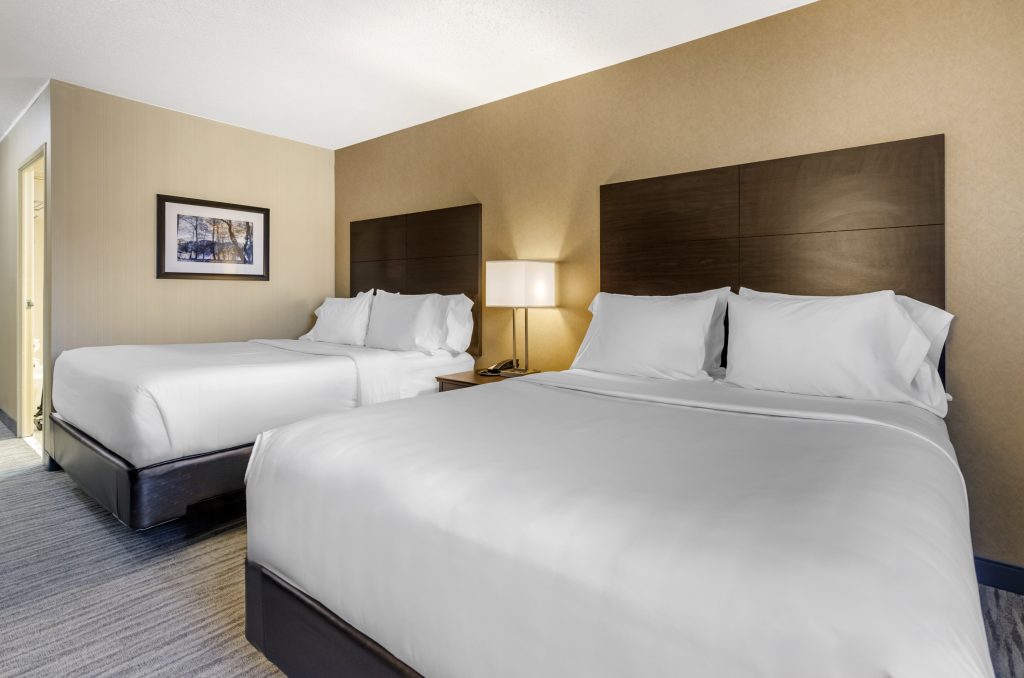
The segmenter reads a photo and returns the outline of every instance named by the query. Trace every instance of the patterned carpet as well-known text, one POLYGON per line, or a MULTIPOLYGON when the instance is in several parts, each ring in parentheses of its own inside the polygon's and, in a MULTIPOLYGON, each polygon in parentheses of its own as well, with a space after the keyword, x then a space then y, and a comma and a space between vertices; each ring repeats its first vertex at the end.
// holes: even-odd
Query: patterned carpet
MULTIPOLYGON (((0 425, 0 676, 272 676, 281 674, 244 640, 243 564, 245 551, 244 513, 241 505, 221 509, 215 516, 201 513, 139 534, 127 530, 74 486, 64 473, 45 472, 36 453, 0 425)), ((982 586, 982 608, 998 678, 1024 677, 1024 596, 982 586)))

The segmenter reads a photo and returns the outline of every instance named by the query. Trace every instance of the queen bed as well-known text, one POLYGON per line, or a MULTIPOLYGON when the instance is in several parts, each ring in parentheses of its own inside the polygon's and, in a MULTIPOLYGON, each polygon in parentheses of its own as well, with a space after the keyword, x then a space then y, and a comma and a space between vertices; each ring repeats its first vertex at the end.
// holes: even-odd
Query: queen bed
POLYGON ((632 309, 649 304, 648 325, 598 322, 615 305, 598 294, 593 322, 572 369, 304 421, 262 434, 247 470, 248 541, 246 634, 250 641, 290 676, 615 676, 634 675, 991 677, 993 673, 981 618, 964 484, 943 420, 947 401, 940 378, 942 346, 894 293, 937 306, 943 305, 943 138, 932 137, 604 186, 601 191, 601 286, 620 295, 690 295, 690 301, 638 296, 614 301, 632 309), (681 374, 642 374, 640 352, 619 351, 616 368, 595 370, 617 337, 650 339, 659 322, 667 334, 689 331, 689 323, 670 324, 674 304, 700 313, 705 325, 688 357, 656 356, 681 374), (729 298, 728 349, 711 345, 718 298, 729 298), (868 396, 815 391, 828 374, 867 389, 868 396), (722 286, 803 295, 856 295, 838 298, 731 295, 722 286), (814 321, 834 334, 818 342, 798 324, 825 309, 814 321), (897 325, 890 361, 881 366, 879 350, 897 325), (800 384, 788 392, 758 379, 800 384), (725 381, 707 376, 720 359, 725 381), (496 419, 518 424, 494 435, 496 419), (889 315, 865 322, 870 307, 889 315))
POLYGON ((413 670, 425 676, 605 676, 686 675, 761 676, 991 676, 975 583, 964 485, 942 420, 914 406, 752 391, 710 382, 632 379, 569 370, 312 420, 264 434, 248 471, 248 636, 289 675, 378 675, 328 670, 350 662, 336 633, 343 619, 405 666, 378 661, 382 676, 413 670), (528 424, 516 435, 490 435, 494 411, 528 424), (324 628, 309 629, 308 609, 294 602, 317 602, 324 628))
POLYGON ((313 416, 436 391, 435 376, 472 368, 474 360, 468 353, 396 351, 322 342, 291 340, 257 340, 246 342, 172 345, 112 346, 69 350, 62 355, 55 375, 54 402, 62 422, 90 432, 91 437, 138 468, 251 444, 259 432, 313 416))
POLYGON ((301 340, 266 340, 204 344, 87 347, 65 351, 55 362, 50 467, 66 470, 80 487, 129 527, 141 530, 182 516, 192 504, 242 490, 244 469, 259 432, 309 417, 436 391, 435 376, 472 369, 479 351, 480 237, 481 206, 477 204, 370 220, 352 225, 352 255, 361 261, 356 289, 382 288, 399 294, 360 295, 351 300, 329 299, 317 311, 317 326, 301 340), (427 316, 436 320, 429 337, 420 332, 427 316), (382 220, 390 226, 387 241, 376 238, 382 220), (349 337, 351 327, 361 327, 362 332, 349 337), (424 250, 424 239, 430 240, 432 249, 424 250))

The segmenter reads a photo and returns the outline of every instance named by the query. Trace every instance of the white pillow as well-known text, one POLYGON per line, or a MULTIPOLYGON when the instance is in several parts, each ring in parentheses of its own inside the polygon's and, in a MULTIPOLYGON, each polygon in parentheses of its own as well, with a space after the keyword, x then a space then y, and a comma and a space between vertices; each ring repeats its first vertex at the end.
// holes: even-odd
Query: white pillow
POLYGON ((317 318, 314 328, 298 339, 360 346, 364 345, 373 298, 372 292, 361 292, 354 298, 326 298, 322 305, 313 312, 317 318))
POLYGON ((898 303, 892 291, 840 297, 771 299, 744 295, 729 300, 730 347, 726 381, 742 387, 802 394, 909 403, 922 407, 940 416, 946 415, 947 403, 936 373, 926 360, 931 345, 929 339, 898 303))
POLYGON ((447 331, 445 345, 447 349, 455 354, 465 353, 471 343, 474 323, 472 313, 473 301, 463 294, 444 295, 447 302, 446 321, 446 327, 447 331))
POLYGON ((707 337, 705 369, 709 374, 721 367, 721 362, 725 341, 726 332, 725 327, 725 319, 729 298, 732 294, 730 286, 698 293, 675 295, 682 298, 697 298, 714 297, 716 302, 707 337))
MULTIPOLYGON (((895 299, 908 313, 913 321, 918 325, 928 338, 930 342, 928 357, 929 362, 937 369, 954 315, 944 310, 903 295, 896 295, 895 299)), ((739 295, 749 297, 779 299, 826 299, 837 297, 788 295, 779 293, 761 292, 741 287, 739 295)))
POLYGON ((922 330, 929 339, 930 345, 928 359, 937 369, 954 315, 943 309, 938 308, 904 295, 896 295, 897 302, 907 311, 911 318, 922 330))
POLYGON ((439 294, 413 295, 401 295, 378 290, 373 303, 365 339, 365 346, 392 350, 432 352, 443 346, 447 333, 446 315, 449 302, 439 294))
POLYGON ((649 297, 611 294, 600 292, 589 306, 594 318, 571 367, 602 372, 666 379, 711 380, 706 371, 708 331, 716 308, 716 295, 649 297))
MULTIPOLYGON (((721 366, 722 353, 724 349, 726 332, 725 327, 725 319, 728 303, 728 299, 731 295, 731 287, 720 288, 693 293, 688 293, 668 296, 678 299, 692 299, 715 298, 716 302, 714 310, 706 339, 706 357, 704 368, 709 374, 714 374, 721 366)), ((656 296, 635 297, 636 298, 665 298, 656 296)))

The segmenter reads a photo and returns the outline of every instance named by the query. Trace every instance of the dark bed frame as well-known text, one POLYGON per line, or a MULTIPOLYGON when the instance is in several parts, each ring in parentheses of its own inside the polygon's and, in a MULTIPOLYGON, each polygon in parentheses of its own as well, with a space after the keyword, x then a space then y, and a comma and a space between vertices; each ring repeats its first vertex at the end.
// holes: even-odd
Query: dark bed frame
POLYGON ((247 561, 245 573, 246 619, 245 633, 248 640, 287 675, 293 677, 307 676, 311 677, 342 676, 357 678, 406 678, 420 675, 367 636, 340 618, 315 600, 259 565, 247 561))
MULTIPOLYGON (((142 530, 185 516, 189 506, 244 490, 244 475, 253 444, 193 455, 139 468, 110 450, 55 412, 51 414, 53 438, 44 462, 49 470, 63 469, 90 496, 131 529, 142 530)), ((464 293, 474 301, 474 334, 468 353, 479 356, 481 329, 481 243, 482 205, 469 205, 352 223, 351 249, 353 253, 352 291, 374 287, 408 294, 434 292, 445 294, 464 293)))
MULTIPOLYGON (((944 137, 934 136, 601 186, 600 262, 601 290, 632 294, 676 294, 729 286, 795 294, 823 295, 848 294, 890 289, 942 308, 945 300, 944 236, 944 137)), ((319 603, 274 575, 259 563, 246 562, 246 637, 289 676, 416 676, 420 674, 319 603)))
POLYGON ((61 468, 69 474, 83 491, 107 509, 121 522, 133 530, 146 529, 184 516, 189 506, 217 497, 239 492, 253 444, 175 459, 140 468, 132 465, 68 422, 57 413, 52 413, 52 449, 47 455, 47 464, 51 471, 61 468))

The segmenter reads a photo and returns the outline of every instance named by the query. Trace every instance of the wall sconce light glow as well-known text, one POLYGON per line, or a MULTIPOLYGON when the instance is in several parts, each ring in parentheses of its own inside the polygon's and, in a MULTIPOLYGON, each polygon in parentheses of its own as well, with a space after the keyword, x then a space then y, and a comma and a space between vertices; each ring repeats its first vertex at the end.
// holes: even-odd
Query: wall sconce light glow
POLYGON ((555 262, 520 260, 486 261, 486 307, 531 308, 556 306, 555 289, 555 262))

